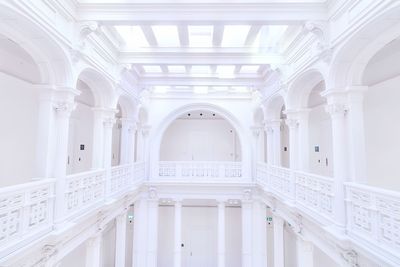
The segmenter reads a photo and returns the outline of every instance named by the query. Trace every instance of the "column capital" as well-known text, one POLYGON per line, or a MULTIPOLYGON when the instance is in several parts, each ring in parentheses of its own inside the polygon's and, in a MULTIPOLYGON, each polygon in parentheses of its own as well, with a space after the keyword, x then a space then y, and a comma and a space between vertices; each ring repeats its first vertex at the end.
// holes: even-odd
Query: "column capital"
POLYGON ((340 103, 337 103, 333 104, 327 104, 325 107, 325 111, 331 115, 332 116, 344 116, 348 110, 347 105, 340 103))
POLYGON ((70 116, 72 112, 76 107, 76 103, 70 100, 58 100, 60 101, 56 101, 53 103, 53 107, 56 112, 57 115, 66 116, 70 116))
POLYGON ((148 191, 148 199, 151 200, 157 200, 158 202, 158 195, 157 188, 155 187, 150 187, 148 191))
POLYGON ((280 129, 281 124, 282 120, 280 119, 276 119, 278 120, 269 120, 265 122, 265 124, 267 127, 271 127, 273 129, 279 128, 280 129))
POLYGON ((285 120, 285 124, 290 128, 288 129, 296 129, 298 127, 299 123, 297 119, 295 118, 288 118, 285 120))
POLYGON ((254 137, 258 137, 260 134, 263 128, 262 126, 254 126, 250 127, 250 128, 252 132, 254 137))

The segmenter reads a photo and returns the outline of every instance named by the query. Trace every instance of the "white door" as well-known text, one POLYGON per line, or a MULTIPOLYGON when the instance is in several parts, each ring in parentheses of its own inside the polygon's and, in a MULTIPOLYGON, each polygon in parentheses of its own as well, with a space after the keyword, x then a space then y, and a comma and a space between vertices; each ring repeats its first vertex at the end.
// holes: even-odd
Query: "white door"
POLYGON ((187 237, 184 249, 184 254, 183 267, 213 267, 213 255, 212 246, 210 246, 211 232, 209 228, 205 227, 193 227, 190 232, 189 236, 187 237))

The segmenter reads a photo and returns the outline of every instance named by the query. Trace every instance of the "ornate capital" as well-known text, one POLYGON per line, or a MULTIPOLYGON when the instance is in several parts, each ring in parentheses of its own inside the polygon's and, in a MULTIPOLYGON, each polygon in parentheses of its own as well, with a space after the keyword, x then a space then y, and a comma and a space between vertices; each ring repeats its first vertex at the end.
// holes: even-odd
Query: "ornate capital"
POLYGON ((245 189, 243 192, 243 200, 248 201, 252 200, 252 190, 250 189, 245 189))
POLYGON ((105 128, 112 128, 114 125, 116 121, 116 119, 112 117, 106 117, 105 119, 104 117, 103 124, 105 128))
POLYGON ((285 120, 286 125, 291 129, 294 129, 298 127, 299 123, 297 119, 291 118, 289 118, 285 120))
POLYGON ((252 132, 254 137, 258 137, 260 134, 262 130, 262 127, 258 126, 254 126, 252 127, 251 128, 252 132))
POLYGON ((358 262, 358 255, 356 251, 354 250, 350 250, 340 249, 340 254, 342 258, 348 265, 348 266, 355 267, 359 267, 358 262))
POLYGON ((158 197, 157 188, 155 187, 150 187, 148 191, 148 198, 151 200, 156 200, 158 197))
POLYGON ((347 106, 344 104, 334 103, 336 104, 329 104, 325 106, 325 111, 331 115, 332 116, 344 116, 346 114, 347 110, 347 106))
POLYGON ((53 106, 57 114, 61 115, 70 116, 71 112, 75 109, 76 105, 74 102, 68 101, 57 101, 59 102, 55 102, 53 106))

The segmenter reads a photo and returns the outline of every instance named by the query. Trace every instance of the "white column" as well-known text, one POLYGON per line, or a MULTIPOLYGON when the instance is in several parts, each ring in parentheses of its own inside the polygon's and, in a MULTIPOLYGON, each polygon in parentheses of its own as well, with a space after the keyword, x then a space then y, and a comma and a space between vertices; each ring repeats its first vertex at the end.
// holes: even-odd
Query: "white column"
POLYGON ((274 252, 274 267, 277 267, 284 266, 284 238, 283 231, 284 221, 281 217, 277 216, 273 216, 273 228, 274 236, 273 234, 274 252))
POLYGON ((98 169, 103 168, 104 158, 103 160, 104 152, 104 109, 98 108, 93 108, 93 114, 94 118, 93 125, 93 138, 92 159, 92 168, 94 169, 98 169))
POLYGON ((242 263, 241 267, 252 267, 252 227, 252 216, 252 201, 250 200, 242 200, 242 255, 242 263))
POLYGON ((262 128, 254 126, 255 127, 251 127, 251 128, 253 135, 253 150, 252 148, 253 153, 252 158, 253 158, 252 163, 252 169, 253 177, 256 177, 257 162, 259 162, 260 161, 259 156, 259 152, 261 148, 260 145, 260 135, 262 131, 261 130, 262 128))
POLYGON ((253 228, 252 226, 253 232, 253 267, 263 267, 267 266, 267 233, 266 210, 266 205, 260 200, 255 200, 253 203, 253 228))
POLYGON ((281 166, 281 149, 282 151, 281 144, 281 120, 276 120, 274 121, 270 121, 269 124, 270 124, 273 131, 273 165, 277 166, 281 166))
POLYGON ((302 236, 298 235, 297 236, 296 240, 297 254, 297 259, 298 267, 313 267, 314 262, 313 255, 313 245, 310 241, 305 241, 302 236))
POLYGON ((225 202, 223 201, 219 201, 218 204, 218 263, 217 267, 225 267, 225 255, 226 251, 225 244, 225 230, 226 232, 225 225, 225 202))
POLYGON ((101 233, 100 233, 96 235, 96 236, 89 239, 86 244, 86 267, 96 267, 100 266, 101 262, 101 236, 102 238, 101 233))
POLYGON ((298 128, 298 156, 299 158, 298 167, 301 171, 308 172, 309 172, 310 151, 309 140, 309 116, 310 110, 308 109, 305 109, 298 111, 298 121, 299 125, 298 128))
POLYGON ((132 143, 133 139, 131 136, 131 131, 132 123, 129 119, 123 118, 119 121, 121 121, 121 131, 120 152, 120 165, 126 164, 130 163, 132 143))
POLYGON ((290 168, 294 170, 298 170, 298 121, 296 117, 295 119, 293 114, 289 115, 288 113, 288 117, 285 121, 289 129, 289 148, 290 164, 290 168))
POLYGON ((112 155, 112 136, 113 128, 115 121, 115 114, 116 110, 112 110, 110 109, 104 112, 103 125, 104 129, 103 150, 104 153, 103 158, 103 168, 105 168, 106 172, 106 195, 112 194, 111 193, 111 177, 112 155))
POLYGON ((182 265, 182 250, 181 246, 182 242, 182 205, 181 201, 176 201, 175 203, 174 216, 174 267, 181 267, 182 265))
POLYGON ((127 214, 125 210, 122 214, 116 217, 116 236, 115 257, 115 267, 125 267, 126 253, 126 232, 127 218, 127 214))
POLYGON ((146 266, 146 259, 147 237, 147 203, 146 199, 138 199, 134 204, 134 225, 133 248, 133 258, 132 262, 134 267, 141 267, 146 266))
POLYGON ((348 88, 348 104, 349 110, 348 114, 349 120, 349 136, 350 156, 351 168, 349 169, 349 173, 353 182, 362 183, 367 183, 366 164, 365 132, 364 123, 364 110, 363 105, 364 99, 364 95, 368 88, 367 86, 353 86, 348 88))
POLYGON ((54 164, 52 174, 56 179, 55 196, 56 194, 55 203, 55 224, 57 225, 63 222, 65 211, 65 196, 66 170, 68 154, 68 143, 69 125, 69 121, 71 113, 75 107, 73 100, 75 94, 67 93, 65 91, 65 95, 60 95, 60 101, 56 100, 54 104, 55 116, 55 123, 54 125, 56 130, 55 139, 55 143, 54 164))
MULTIPOLYGON (((157 258, 158 238, 158 213, 159 203, 158 199, 154 194, 148 201, 148 234, 147 267, 157 267, 157 258)), ((150 195, 152 194, 151 192, 150 195)))
POLYGON ((346 120, 345 122, 346 107, 341 101, 340 94, 338 97, 334 91, 333 93, 328 94, 328 104, 326 107, 326 111, 331 115, 332 125, 332 136, 333 158, 334 186, 334 211, 335 223, 339 230, 343 231, 346 225, 345 200, 344 184, 347 180, 347 164, 348 158, 346 136, 346 120))
POLYGON ((266 140, 267 146, 267 163, 270 165, 272 165, 274 161, 273 154, 274 150, 273 141, 273 129, 270 124, 267 123, 265 127, 265 129, 267 136, 266 140))

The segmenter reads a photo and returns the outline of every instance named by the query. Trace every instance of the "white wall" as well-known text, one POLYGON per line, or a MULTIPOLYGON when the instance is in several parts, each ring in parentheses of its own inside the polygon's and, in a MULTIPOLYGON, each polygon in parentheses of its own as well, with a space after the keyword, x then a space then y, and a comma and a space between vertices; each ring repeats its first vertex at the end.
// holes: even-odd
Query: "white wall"
POLYGON ((292 230, 286 224, 284 227, 284 256, 285 258, 284 263, 285 267, 297 267, 297 254, 296 237, 292 230))
POLYGON ((113 220, 106 228, 102 235, 101 254, 102 259, 101 262, 102 267, 114 267, 115 259, 115 247, 116 235, 115 220, 113 220))
POLYGON ((309 158, 310 156, 309 165, 309 171, 312 173, 325 176, 333 176, 333 163, 332 140, 332 128, 330 116, 329 114, 325 112, 324 105, 320 105, 312 108, 309 114, 309 158), (316 146, 320 147, 319 148, 319 152, 314 151, 316 146))
POLYGON ((240 144, 236 145, 236 141, 237 137, 234 129, 226 120, 220 119, 177 119, 169 126, 165 133, 161 144, 160 155, 160 160, 165 161, 189 161, 193 160, 198 161, 240 161, 240 144))
POLYGON ((367 172, 368 184, 393 190, 400 190, 400 170, 399 166, 400 136, 400 126, 399 122, 400 106, 399 104, 400 94, 399 86, 400 82, 400 75, 394 78, 370 87, 365 96, 365 103, 364 107, 365 121, 366 153, 367 159, 367 172))
POLYGON ((289 133, 289 129, 287 125, 283 122, 281 125, 281 166, 288 168, 290 167, 290 152, 289 133), (287 148, 285 152, 285 147, 287 148))
POLYGON ((314 246, 313 253, 314 262, 314 266, 319 267, 319 266, 328 267, 341 267, 335 261, 319 249, 318 247, 314 246))
POLYGON ((30 84, 19 79, 0 72, 0 120, 2 124, 0 135, 0 160, 1 164, 0 173, 0 186, 13 185, 28 182, 34 177, 34 168, 37 137, 38 113, 38 92, 30 84))
POLYGON ((121 136, 121 131, 120 124, 118 121, 114 124, 112 132, 112 157, 111 155, 112 162, 112 166, 116 166, 120 164, 120 156, 121 136))
MULTIPOLYGON (((205 207, 183 206, 182 211, 182 241, 184 245, 182 252, 183 259, 182 264, 183 267, 193 267, 198 265, 190 261, 198 259, 197 263, 201 262, 204 264, 199 266, 215 267, 217 264, 217 207, 205 207)), ((174 226, 174 207, 170 206, 160 206, 159 211, 159 229, 158 252, 158 267, 168 267, 173 266, 174 226)), ((227 207, 226 210, 226 265, 230 267, 241 267, 241 208, 227 207)))
POLYGON ((84 243, 77 247, 70 253, 67 255, 62 259, 60 267, 86 267, 86 242, 84 242, 84 243))

